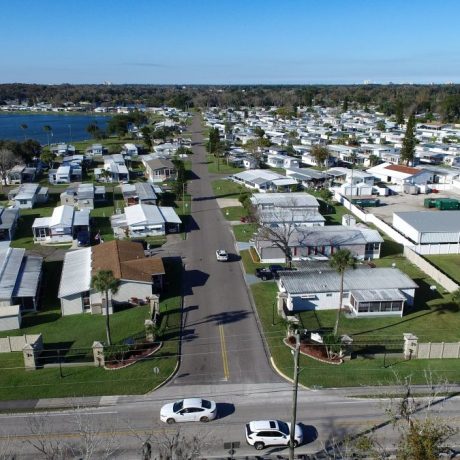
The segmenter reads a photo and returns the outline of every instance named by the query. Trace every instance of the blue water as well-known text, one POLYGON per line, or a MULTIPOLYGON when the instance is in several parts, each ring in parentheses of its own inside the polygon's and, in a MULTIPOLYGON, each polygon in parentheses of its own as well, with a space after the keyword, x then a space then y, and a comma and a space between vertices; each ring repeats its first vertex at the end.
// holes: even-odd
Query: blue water
POLYGON ((49 125, 52 129, 52 136, 50 132, 49 139, 50 143, 70 142, 90 139, 91 137, 86 131, 87 126, 91 123, 97 123, 101 130, 105 130, 108 120, 111 118, 107 116, 89 115, 44 114, 34 114, 30 115, 18 114, 0 113, 0 139, 7 139, 11 140, 22 141, 26 138, 35 139, 43 145, 48 145, 48 138, 47 134, 43 129, 43 125, 49 125), (25 123, 28 127, 25 131, 20 126, 25 123))

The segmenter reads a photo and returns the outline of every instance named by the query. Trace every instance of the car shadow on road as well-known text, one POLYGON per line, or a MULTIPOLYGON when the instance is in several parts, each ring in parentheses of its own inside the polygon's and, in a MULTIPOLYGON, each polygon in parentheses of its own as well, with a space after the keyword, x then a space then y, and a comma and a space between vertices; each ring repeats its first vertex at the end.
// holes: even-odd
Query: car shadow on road
POLYGON ((302 423, 298 423, 301 428, 303 435, 303 444, 308 444, 315 441, 318 437, 318 432, 316 428, 314 426, 310 425, 306 425, 302 423))
POLYGON ((235 412, 235 408, 234 404, 228 403, 216 403, 217 409, 218 419, 222 419, 234 413, 235 412))

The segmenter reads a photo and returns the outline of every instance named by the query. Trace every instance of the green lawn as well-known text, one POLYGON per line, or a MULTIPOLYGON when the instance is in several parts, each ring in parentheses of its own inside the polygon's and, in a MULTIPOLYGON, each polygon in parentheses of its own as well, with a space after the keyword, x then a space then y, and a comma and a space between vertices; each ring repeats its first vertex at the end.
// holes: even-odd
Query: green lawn
POLYGON ((435 255, 425 256, 425 258, 447 275, 451 278, 458 283, 460 283, 460 254, 447 254, 445 255, 435 255))
POLYGON ((251 224, 244 224, 233 226, 232 225, 232 229, 234 233, 236 241, 244 242, 248 242, 254 235, 257 231, 258 225, 254 223, 249 223, 251 224))
POLYGON ((246 273, 250 274, 254 274, 256 268, 265 267, 266 267, 270 264, 265 264, 257 262, 254 262, 254 261, 249 250, 243 250, 239 252, 245 269, 246 273))
POLYGON ((244 170, 244 168, 238 168, 231 165, 227 164, 225 159, 220 158, 218 162, 218 159, 212 155, 207 155, 208 169, 210 173, 219 174, 234 174, 240 172, 244 170))
POLYGON ((212 182, 213 192, 216 198, 230 197, 237 198, 241 192, 247 190, 245 187, 232 181, 223 179, 219 179, 212 182))
MULTIPOLYGON (((300 382, 307 386, 319 386, 332 387, 374 384, 389 384, 394 382, 394 372, 404 375, 412 375, 412 383, 425 383, 425 370, 430 369, 436 374, 454 382, 460 380, 460 360, 414 360, 406 363, 394 358, 387 358, 386 362, 395 365, 385 368, 382 354, 373 355, 374 352, 389 351, 398 351, 402 349, 403 333, 410 332, 418 336, 420 340, 437 342, 444 341, 458 342, 460 338, 460 307, 453 302, 451 294, 447 293, 428 276, 402 256, 402 247, 383 234, 384 242, 381 253, 382 258, 372 261, 377 267, 397 267, 411 277, 419 287, 416 292, 414 307, 406 307, 406 313, 403 317, 351 318, 342 315, 340 322, 339 333, 353 336, 355 350, 371 354, 372 358, 364 359, 365 354, 340 366, 322 364, 302 355, 301 366, 306 368, 300 375, 300 382), (432 290, 430 286, 436 286, 437 290, 432 290)), ((250 286, 272 355, 280 370, 290 376, 293 372, 291 352, 281 343, 286 331, 285 323, 278 317, 273 308, 277 290, 274 282, 261 282, 250 286)), ((302 327, 309 330, 331 330, 334 326, 336 311, 307 311, 299 315, 302 327)), ((241 256, 247 273, 252 273, 260 264, 255 264, 251 259, 248 251, 242 251, 241 256)))
MULTIPOLYGON (((343 206, 339 204, 334 204, 336 205, 329 206, 327 211, 322 213, 326 220, 325 225, 342 225, 342 216, 346 214, 350 214, 350 212, 343 206)), ((319 200, 322 207, 326 206, 325 203, 319 200)))
MULTIPOLYGON (((35 371, 24 371, 22 353, 0 353, 0 400, 11 399, 105 395, 126 394, 140 394, 149 391, 169 377, 176 366, 179 347, 181 304, 180 295, 181 283, 175 281, 181 278, 181 263, 164 262, 169 282, 161 298, 162 323, 160 327, 159 338, 164 341, 164 345, 158 353, 125 369, 109 371, 91 366, 63 368, 63 379, 56 368, 46 368, 35 371), (154 368, 158 368, 159 374, 154 372, 154 368)), ((56 296, 57 284, 49 282, 49 276, 58 279, 59 266, 54 266, 48 274, 47 291, 49 286, 53 286, 47 297, 45 310, 36 315, 26 316, 23 329, 2 334, 1 336, 43 332, 46 348, 70 348, 70 355, 82 347, 86 353, 94 340, 105 340, 105 316, 85 314, 61 317, 56 296)), ((113 342, 120 343, 132 336, 143 332, 148 310, 146 306, 132 308, 113 314, 110 319, 113 342)))
POLYGON ((225 219, 229 221, 239 221, 241 217, 245 217, 247 215, 247 211, 241 206, 233 206, 231 207, 221 208, 221 210, 223 214, 225 219))
MULTIPOLYGON (((425 372, 429 370, 433 371, 434 376, 444 377, 453 382, 460 380, 460 360, 418 360, 406 361, 393 357, 384 358, 381 354, 368 359, 359 358, 348 361, 339 366, 335 366, 321 363, 301 355, 300 362, 301 372, 299 378, 301 384, 311 387, 335 387, 386 384, 395 383, 395 372, 401 377, 408 375, 412 375, 412 383, 426 384, 425 372)), ((293 360, 289 349, 281 342, 286 333, 286 327, 283 321, 278 317, 274 308, 274 300, 276 292, 276 285, 272 282, 261 282, 252 285, 251 288, 271 354, 278 368, 285 374, 291 377, 293 373, 293 360)), ((381 318, 350 320, 341 318, 341 331, 363 335, 355 337, 356 343, 365 341, 364 336, 386 340, 394 335, 401 338, 403 332, 422 332, 428 328, 427 322, 437 329, 438 325, 442 328, 442 324, 427 320, 419 314, 412 316, 390 320, 381 318), (410 324, 404 323, 409 318, 410 324)), ((312 329, 332 327, 336 312, 304 312, 301 316, 303 327, 312 329)), ((435 313, 431 318, 438 320, 442 316, 435 313)))

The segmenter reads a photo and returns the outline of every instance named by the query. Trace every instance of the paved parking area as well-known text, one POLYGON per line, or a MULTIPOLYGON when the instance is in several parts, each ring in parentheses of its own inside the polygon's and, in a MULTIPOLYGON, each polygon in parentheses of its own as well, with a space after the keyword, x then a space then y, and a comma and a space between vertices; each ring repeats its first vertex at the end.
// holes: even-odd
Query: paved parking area
POLYGON ((423 210, 428 211, 437 212, 437 210, 424 208, 424 198, 451 198, 460 199, 460 193, 458 192, 446 191, 448 192, 442 192, 436 193, 412 195, 408 194, 402 194, 387 196, 380 196, 380 206, 367 208, 365 209, 367 210, 391 225, 394 212, 419 211, 423 210))

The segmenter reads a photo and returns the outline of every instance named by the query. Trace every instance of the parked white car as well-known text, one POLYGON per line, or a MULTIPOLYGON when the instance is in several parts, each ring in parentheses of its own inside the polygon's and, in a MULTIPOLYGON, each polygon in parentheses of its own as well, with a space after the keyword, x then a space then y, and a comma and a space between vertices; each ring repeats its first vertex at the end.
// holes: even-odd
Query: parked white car
MULTIPOLYGON (((245 429, 246 439, 249 444, 254 446, 256 450, 261 450, 268 446, 284 445, 288 446, 290 441, 290 425, 292 424, 277 420, 266 420, 262 421, 252 421, 245 425, 245 429)), ((294 435, 294 446, 296 447, 303 443, 303 435, 301 427, 296 423, 294 435)))
POLYGON ((217 412, 217 407, 215 402, 199 398, 186 398, 175 402, 164 405, 161 409, 160 416, 161 421, 171 424, 178 422, 185 422, 194 421, 207 422, 216 418, 217 412))
POLYGON ((216 249, 216 255, 217 261, 228 261, 228 257, 229 257, 227 252, 226 251, 222 249, 218 249, 217 251, 216 249))

